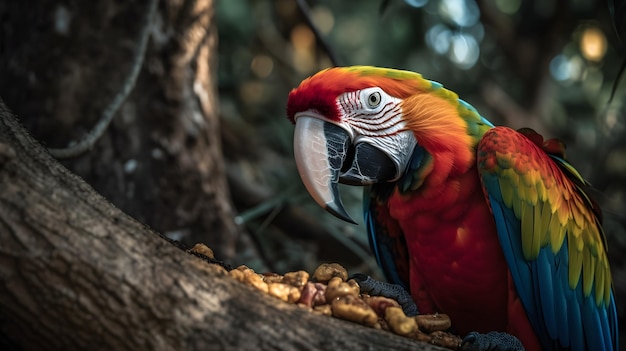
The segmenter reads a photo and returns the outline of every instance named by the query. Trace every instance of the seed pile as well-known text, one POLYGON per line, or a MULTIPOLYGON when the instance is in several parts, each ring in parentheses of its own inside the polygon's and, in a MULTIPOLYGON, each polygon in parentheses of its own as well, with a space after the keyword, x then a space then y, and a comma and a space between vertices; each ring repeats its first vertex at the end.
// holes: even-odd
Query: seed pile
MULTIPOLYGON (((306 271, 289 272, 282 275, 274 273, 266 273, 260 274, 243 265, 229 271, 229 275, 239 281, 252 286, 261 291, 284 301, 310 310, 315 313, 331 316, 358 323, 366 326, 390 331, 396 334, 454 350, 458 349, 462 340, 457 336, 446 331, 451 327, 451 319, 446 314, 425 314, 412 317, 406 316, 398 302, 390 298, 379 296, 371 296, 361 292, 358 283, 352 279, 348 279, 348 271, 338 263, 320 264, 314 272, 312 276, 306 271)), ((198 244, 188 251, 211 262, 215 260, 212 250, 204 244, 198 244)))
POLYGON ((461 341, 459 337, 445 331, 451 327, 450 317, 443 314, 429 314, 407 317, 396 300, 379 296, 372 296, 361 293, 358 283, 352 279, 348 280, 348 274, 345 268, 337 263, 319 265, 311 277, 307 271, 288 272, 283 275, 272 273, 260 274, 245 266, 240 266, 228 272, 232 277, 242 282, 250 285, 270 295, 289 303, 295 304, 316 313, 343 319, 378 329, 388 330, 396 334, 455 350, 459 348, 461 341))

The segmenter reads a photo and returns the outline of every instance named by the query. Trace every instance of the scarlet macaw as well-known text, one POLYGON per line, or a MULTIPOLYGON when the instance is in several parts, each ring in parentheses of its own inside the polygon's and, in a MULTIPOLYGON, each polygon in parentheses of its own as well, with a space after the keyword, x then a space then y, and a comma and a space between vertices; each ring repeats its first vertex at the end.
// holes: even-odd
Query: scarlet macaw
POLYGON ((528 350, 618 350, 617 316, 611 277, 599 210, 585 190, 587 183, 563 157, 564 147, 553 139, 545 142, 540 135, 530 130, 517 131, 493 125, 453 92, 413 72, 365 66, 326 69, 306 79, 288 95, 287 117, 295 124, 294 151, 298 170, 307 189, 317 203, 339 218, 352 222, 339 197, 337 182, 366 186, 364 198, 365 220, 372 250, 387 279, 408 289, 421 313, 445 313, 450 316, 455 330, 462 335, 484 335, 494 330, 516 336, 528 350))

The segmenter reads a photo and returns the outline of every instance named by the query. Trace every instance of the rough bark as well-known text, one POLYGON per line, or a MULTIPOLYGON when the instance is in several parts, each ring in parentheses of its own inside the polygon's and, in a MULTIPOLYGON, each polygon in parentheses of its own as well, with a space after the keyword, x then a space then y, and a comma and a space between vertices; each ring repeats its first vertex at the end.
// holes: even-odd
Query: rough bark
MULTIPOLYGON (((155 20, 150 26, 150 42, 141 73, 133 92, 121 107, 105 134, 87 154, 62 162, 70 169, 82 177, 101 194, 129 214, 163 233, 171 233, 189 244, 199 241, 207 242, 226 257, 233 258, 236 243, 241 243, 242 230, 233 222, 234 214, 227 185, 221 147, 217 98, 213 80, 216 69, 216 33, 213 17, 213 1, 161 0, 155 20)), ((80 140, 94 125, 107 105, 120 90, 128 74, 150 1, 100 0, 83 2, 43 1, 13 1, 0 3, 0 94, 35 137, 49 147, 65 147, 73 140, 80 140)))
POLYGON ((323 316, 319 316, 265 295, 232 279, 222 270, 180 250, 151 229, 129 217, 98 194, 85 182, 58 163, 28 135, 0 101, 0 243, 0 340, 5 348, 55 350, 101 349, 128 350, 264 350, 313 350, 362 349, 433 350, 437 348, 384 332, 323 316))

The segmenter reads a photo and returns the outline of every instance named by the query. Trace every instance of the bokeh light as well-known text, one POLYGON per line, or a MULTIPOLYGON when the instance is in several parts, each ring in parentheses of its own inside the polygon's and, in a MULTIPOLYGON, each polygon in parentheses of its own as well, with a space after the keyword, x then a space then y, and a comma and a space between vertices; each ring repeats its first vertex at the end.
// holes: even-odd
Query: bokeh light
POLYGON ((312 11, 312 19, 319 31, 324 35, 328 35, 333 29, 335 20, 333 15, 329 8, 325 6, 316 6, 312 11))
POLYGON ((428 46, 432 49, 438 54, 442 55, 447 53, 450 47, 450 45, 452 34, 448 27, 442 24, 436 24, 429 29, 426 34, 426 42, 428 46))
POLYGON ((478 44, 474 37, 470 35, 458 34, 452 35, 451 49, 449 53, 450 60, 462 69, 470 69, 478 61, 479 55, 479 49, 478 44))
POLYGON ((251 64, 251 69, 256 76, 260 78, 267 78, 271 73, 273 69, 273 62, 272 58, 264 54, 260 54, 253 57, 251 64))
POLYGON ((478 22, 480 15, 479 9, 475 1, 471 0, 440 0, 438 9, 441 16, 448 21, 460 27, 470 27, 474 25, 478 22))
POLYGON ((561 54, 554 57, 549 66, 550 72, 553 78, 557 81, 564 83, 570 83, 574 81, 579 80, 583 73, 584 69, 584 63, 581 57, 577 55, 569 57, 565 55, 561 54))
MULTIPOLYGON (((435 52, 440 55, 447 55, 450 60, 458 67, 465 70, 474 66, 480 57, 480 50, 478 40, 472 35, 468 33, 454 32, 445 25, 441 24, 436 24, 427 31, 425 37, 427 45, 435 52)), ((479 29, 478 33, 483 33, 479 29)))
POLYGON ((315 66, 315 62, 313 53, 315 42, 315 37, 312 31, 305 24, 296 25, 291 32, 290 39, 294 50, 293 57, 293 64, 296 69, 301 72, 310 72, 315 66))
POLYGON ((604 34, 599 28, 595 27, 589 27, 584 30, 580 40, 580 49, 582 54, 587 60, 596 62, 602 60, 606 52, 607 48, 607 42, 606 38, 604 34))
POLYGON ((300 24, 295 26, 291 33, 291 42, 293 46, 296 51, 309 51, 313 49, 315 41, 315 37, 313 33, 305 24, 300 24))

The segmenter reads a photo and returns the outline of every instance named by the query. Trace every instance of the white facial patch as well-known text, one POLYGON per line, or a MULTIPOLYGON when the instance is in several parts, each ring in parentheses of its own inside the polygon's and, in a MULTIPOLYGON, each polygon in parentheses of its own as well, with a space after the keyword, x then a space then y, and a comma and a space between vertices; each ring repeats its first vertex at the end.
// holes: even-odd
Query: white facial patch
POLYGON ((402 118, 402 112, 400 104, 402 100, 389 95, 380 88, 376 87, 372 87, 357 91, 344 93, 336 99, 342 115, 342 123, 350 125, 356 135, 373 136, 384 136, 398 133, 406 129, 406 125, 402 118))

